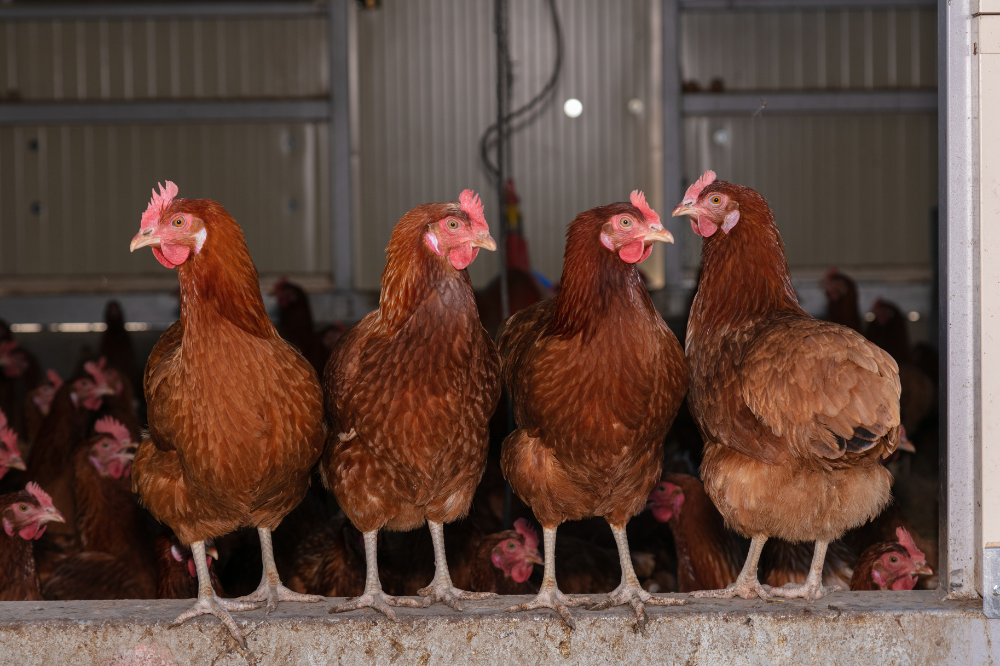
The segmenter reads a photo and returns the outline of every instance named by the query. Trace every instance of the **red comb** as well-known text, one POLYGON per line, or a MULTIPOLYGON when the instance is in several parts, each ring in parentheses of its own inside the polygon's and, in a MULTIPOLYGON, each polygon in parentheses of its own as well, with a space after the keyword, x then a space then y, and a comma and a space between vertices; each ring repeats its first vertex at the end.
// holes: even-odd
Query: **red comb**
POLYGON ((47 376, 50 384, 52 384, 57 391, 62 385, 63 381, 57 372, 53 369, 49 369, 47 372, 47 376))
POLYGON ((716 175, 714 171, 708 170, 693 184, 688 188, 684 195, 683 202, 693 202, 697 200, 702 190, 716 180, 716 175))
POLYGON ((537 550, 539 540, 536 532, 531 526, 526 519, 520 518, 515 521, 514 526, 515 530, 524 538, 526 547, 530 550, 537 550))
POLYGON ((101 384, 107 383, 108 377, 104 370, 107 362, 105 357, 101 357, 98 362, 86 362, 84 365, 85 370, 91 375, 96 383, 101 384))
POLYGON ((50 497, 36 482, 29 482, 26 486, 26 490, 37 499, 42 508, 55 508, 50 497))
POLYGON ((98 420, 95 424, 94 429, 96 433, 108 434, 119 441, 131 441, 131 436, 127 428, 121 423, 112 417, 107 416, 98 420))
POLYGON ((152 191, 152 197, 141 219, 141 228, 146 228, 155 224, 159 219, 161 213, 168 208, 178 193, 178 187, 171 181, 167 180, 165 186, 158 183, 161 192, 152 191))
POLYGON ((630 196, 630 202, 642 213, 647 223, 652 223, 659 222, 659 216, 648 205, 645 198, 644 193, 638 190, 633 190, 630 196))
POLYGON ((926 558, 923 552, 919 550, 915 544, 912 537, 904 527, 901 526, 896 528, 896 533, 900 544, 904 546, 913 560, 926 561, 926 558))
POLYGON ((2 442, 10 453, 20 454, 18 446, 18 440, 17 433, 5 427, 0 427, 0 442, 2 442))
POLYGON ((461 209, 469 218, 472 223, 474 230, 488 232, 489 228, 484 216, 483 210, 483 206, 479 197, 471 190, 467 189, 462 191, 459 198, 461 209))

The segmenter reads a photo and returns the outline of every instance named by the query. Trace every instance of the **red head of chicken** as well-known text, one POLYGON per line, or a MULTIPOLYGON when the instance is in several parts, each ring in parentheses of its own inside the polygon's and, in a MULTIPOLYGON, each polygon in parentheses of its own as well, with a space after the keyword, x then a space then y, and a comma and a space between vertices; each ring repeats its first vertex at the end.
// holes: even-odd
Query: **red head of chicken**
POLYGON ((493 548, 491 555, 491 561, 496 568, 500 569, 517 583, 523 583, 529 579, 533 570, 533 564, 544 564, 538 553, 538 537, 536 532, 524 518, 520 518, 513 523, 518 536, 503 540, 493 548))
POLYGON ((18 446, 18 434, 6 425, 6 419, 2 411, 0 411, 0 479, 4 476, 9 469, 25 470, 26 468, 18 446))
POLYGON ((102 358, 95 362, 85 362, 84 368, 88 375, 75 380, 71 386, 70 396, 74 406, 83 405, 87 410, 95 411, 101 408, 104 396, 114 396, 121 393, 123 386, 121 379, 116 370, 107 367, 106 359, 102 358))
POLYGON ((63 381, 55 370, 49 369, 47 372, 47 381, 32 391, 29 396, 33 403, 38 409, 42 416, 47 416, 51 408, 52 401, 56 393, 62 385, 63 381))
POLYGON ((28 359, 16 340, 2 340, 0 343, 0 370, 5 377, 12 378, 16 378, 21 376, 28 369, 29 365, 28 359))
POLYGON ((54 507, 48 494, 33 482, 28 482, 24 492, 17 494, 15 501, 5 507, 0 507, 2 511, 2 521, 5 532, 9 536, 16 535, 26 540, 37 540, 44 534, 46 522, 63 522, 64 520, 60 512, 54 507))
POLYGON ((647 506, 657 521, 663 523, 669 522, 675 516, 679 515, 685 499, 683 488, 666 481, 661 481, 649 495, 647 506))
POLYGON ((130 471, 134 455, 135 443, 131 441, 131 436, 127 428, 121 423, 109 415, 98 420, 94 427, 95 432, 104 436, 92 444, 89 456, 91 462, 101 475, 119 479, 127 475, 130 471))
POLYGON ((851 590, 911 590, 916 586, 918 576, 929 576, 934 573, 927 564, 925 554, 916 546, 912 537, 904 527, 897 527, 896 531, 898 542, 886 542, 874 544, 867 549, 858 560, 851 583, 851 590))

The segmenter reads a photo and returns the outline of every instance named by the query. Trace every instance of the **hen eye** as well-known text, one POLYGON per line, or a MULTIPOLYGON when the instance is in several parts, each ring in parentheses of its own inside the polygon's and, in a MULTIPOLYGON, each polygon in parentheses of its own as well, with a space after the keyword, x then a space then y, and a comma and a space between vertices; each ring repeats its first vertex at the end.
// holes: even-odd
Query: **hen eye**
POLYGON ((899 560, 897 556, 890 556, 889 560, 891 564, 895 564, 898 563, 899 560))
POLYGON ((184 224, 184 219, 183 217, 179 217, 174 219, 172 223, 174 227, 182 227, 184 224))
POLYGON ((712 203, 717 205, 722 202, 721 201, 721 197, 719 196, 714 196, 710 199, 712 203))
POLYGON ((446 222, 448 229, 453 231, 458 229, 460 225, 458 221, 454 219, 450 219, 446 222))
POLYGON ((26 504, 22 504, 18 507, 21 512, 26 512, 29 510, 29 506, 26 504))
POLYGON ((105 440, 102 444, 102 448, 106 449, 109 447, 109 443, 106 441, 105 440))
POLYGON ((509 550, 513 550, 517 547, 513 541, 508 541, 507 543, 507 547, 509 550))
POLYGON ((632 222, 631 218, 626 217, 622 217, 620 220, 620 226, 623 228, 627 228, 631 226, 632 222))

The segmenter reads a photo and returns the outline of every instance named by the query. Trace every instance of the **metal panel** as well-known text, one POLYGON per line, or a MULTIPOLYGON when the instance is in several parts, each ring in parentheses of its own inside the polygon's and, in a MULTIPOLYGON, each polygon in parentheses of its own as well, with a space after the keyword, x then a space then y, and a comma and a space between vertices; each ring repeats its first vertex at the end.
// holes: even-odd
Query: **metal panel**
POLYGON ((328 146, 325 124, 299 123, 295 124, 190 125, 32 126, 0 127, 0 278, 86 274, 110 276, 163 272, 153 258, 145 253, 130 254, 125 250, 148 200, 151 186, 167 178, 177 182, 184 197, 210 197, 223 203, 240 223, 257 266, 262 273, 314 273, 330 271, 329 218, 329 192, 316 184, 326 182, 328 146))
POLYGON ((88 4, 63 4, 43 2, 8 5, 0 5, 0 20, 88 19, 119 18, 240 17, 267 17, 271 18, 321 16, 325 14, 324 4, 312 2, 254 2, 191 2, 134 4, 101 2, 88 4))
POLYGON ((76 103, 58 102, 43 104, 0 104, 0 125, 10 124, 127 123, 153 122, 158 123, 222 121, 289 121, 328 120, 330 105, 325 101, 271 101, 213 102, 133 102, 111 103, 76 103))
POLYGON ((736 11, 721 12, 711 11, 686 12, 681 15, 681 49, 682 77, 686 84, 697 84, 701 90, 709 90, 715 80, 725 91, 752 90, 894 89, 932 88, 936 85, 935 16, 932 9, 875 9, 736 11))
POLYGON ((743 114, 815 114, 838 113, 850 114, 869 113, 937 113, 937 91, 881 91, 859 92, 805 92, 795 93, 779 92, 757 93, 691 93, 683 95, 683 112, 688 115, 726 114, 730 115, 743 114))
MULTIPOLYGON (((478 160, 478 138, 495 117, 494 38, 491 30, 492 4, 487 0, 385 0, 379 9, 358 12, 360 137, 359 264, 356 274, 360 288, 377 288, 384 260, 383 252, 394 224, 406 210, 426 201, 455 200, 462 189, 472 187, 483 195, 487 219, 496 222, 499 212, 495 193, 478 160)), ((566 225, 580 212, 594 206, 627 199, 632 188, 658 192, 660 167, 650 146, 650 125, 662 121, 659 113, 650 112, 651 96, 660 94, 650 83, 652 40, 650 25, 654 0, 632 0, 622 3, 562 0, 558 2, 566 43, 563 75, 553 104, 529 127, 513 135, 512 172, 517 182, 533 267, 556 281, 560 277, 566 225), (562 102, 571 96, 583 101, 583 115, 571 120, 562 111, 562 102), (641 99, 645 108, 635 116, 626 109, 630 99, 641 99)), ((513 107, 521 105, 545 84, 555 56, 549 16, 543 4, 532 0, 513 0, 510 4, 510 35, 515 74, 513 107)), ((469 271, 480 284, 498 271, 495 257, 482 253, 469 271)), ((662 201, 652 203, 662 212, 662 201)))
MULTIPOLYGON (((687 183, 711 167, 720 178, 753 187, 768 198, 785 243, 790 268, 826 268, 835 265, 846 270, 874 265, 882 267, 927 267, 930 262, 929 234, 930 212, 937 200, 936 116, 924 115, 804 116, 760 117, 689 117, 685 119, 685 166, 687 183)), ((690 233, 684 235, 686 264, 693 268, 699 261, 700 245, 690 233)))
POLYGON ((939 0, 939 43, 941 68, 939 141, 940 151, 941 245, 941 302, 943 310, 941 340, 945 353, 941 355, 941 375, 943 379, 942 432, 946 433, 946 445, 943 449, 941 483, 942 514, 940 536, 942 586, 953 597, 975 598, 980 579, 977 521, 980 425, 979 338, 979 275, 978 144, 976 129, 978 117, 977 59, 970 56, 974 39, 972 14, 977 0, 939 0))
POLYGON ((171 16, 169 20, 99 19, 4 20, 4 12, 0 12, 0 65, 0 101, 38 102, 51 101, 125 101, 133 99, 209 99, 298 97, 327 98, 326 18, 280 18, 267 20, 244 17, 192 19, 171 16))

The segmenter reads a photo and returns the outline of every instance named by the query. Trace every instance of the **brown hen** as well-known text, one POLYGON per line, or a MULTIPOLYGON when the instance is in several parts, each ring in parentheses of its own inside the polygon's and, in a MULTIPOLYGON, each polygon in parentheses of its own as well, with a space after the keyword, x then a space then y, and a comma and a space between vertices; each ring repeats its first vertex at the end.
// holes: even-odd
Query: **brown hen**
POLYGON ((687 354, 692 374, 689 404, 706 443, 701 470, 705 488, 729 526, 752 539, 750 553, 737 581, 724 590, 696 593, 700 596, 799 597, 815 600, 827 592, 821 580, 827 544, 850 529, 876 516, 889 501, 891 476, 878 460, 896 449, 899 436, 899 379, 893 358, 847 327, 814 319, 800 307, 792 287, 783 246, 769 206, 761 195, 746 187, 717 180, 711 170, 690 187, 672 214, 690 216, 693 230, 702 237, 702 275, 687 329, 687 354), (786 588, 762 587, 757 578, 757 564, 765 541, 773 536, 792 542, 816 541, 813 559, 805 584, 786 588))
POLYGON ((552 608, 572 627, 574 622, 566 606, 592 603, 587 599, 569 599, 556 586, 555 541, 557 527, 565 521, 600 516, 610 524, 618 548, 622 574, 620 585, 601 606, 629 603, 634 608, 641 627, 645 622, 644 604, 676 601, 654 597, 640 587, 631 562, 625 528, 630 518, 641 511, 660 474, 664 439, 687 389, 688 375, 681 347, 652 304, 635 264, 647 258, 655 241, 673 241, 640 192, 632 192, 631 203, 617 203, 583 212, 569 225, 560 292, 555 298, 538 303, 510 318, 500 341, 504 380, 513 400, 517 428, 503 443, 502 468, 515 493, 530 507, 543 527, 545 562, 543 582, 536 600, 509 610, 552 608))
POLYGON ((326 402, 331 425, 330 444, 321 463, 322 479, 352 523, 364 534, 367 570, 364 594, 336 608, 337 612, 369 606, 395 618, 391 606, 426 605, 415 601, 383 594, 379 580, 376 551, 378 529, 409 531, 428 522, 434 546, 435 574, 431 584, 419 591, 429 605, 435 599, 460 610, 460 598, 478 599, 484 595, 460 591, 452 583, 445 554, 443 524, 465 516, 485 467, 488 444, 488 423, 499 397, 499 364, 495 347, 480 322, 467 269, 481 248, 495 250, 478 196, 465 189, 458 202, 426 204, 407 212, 395 227, 388 246, 379 306, 339 340, 325 370, 326 402))
POLYGON ((270 534, 303 498, 308 488, 310 472, 324 449, 325 433, 322 418, 322 393, 314 370, 293 346, 282 340, 266 314, 256 272, 239 225, 217 201, 176 198, 178 187, 170 182, 152 197, 130 249, 150 246, 163 266, 178 269, 182 318, 162 335, 147 361, 144 383, 150 433, 137 448, 132 476, 133 488, 154 517, 168 525, 193 552, 199 580, 199 596, 196 606, 176 619, 177 623, 206 612, 220 617, 243 647, 246 641, 227 610, 249 610, 266 601, 268 613, 282 600, 317 601, 322 597, 298 595, 281 585, 274 561, 270 534), (264 569, 259 589, 246 597, 232 601, 217 598, 210 584, 204 541, 246 526, 258 528, 264 569))

